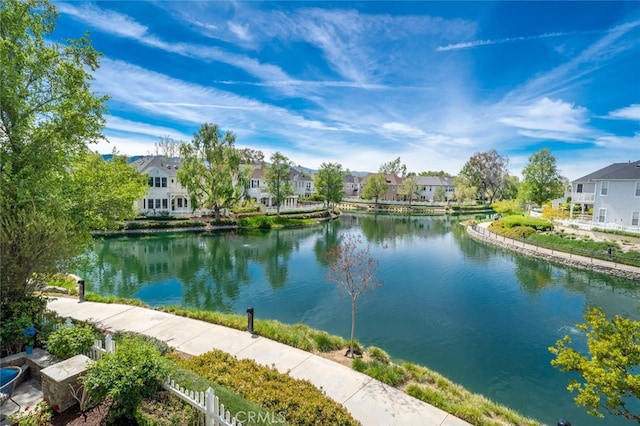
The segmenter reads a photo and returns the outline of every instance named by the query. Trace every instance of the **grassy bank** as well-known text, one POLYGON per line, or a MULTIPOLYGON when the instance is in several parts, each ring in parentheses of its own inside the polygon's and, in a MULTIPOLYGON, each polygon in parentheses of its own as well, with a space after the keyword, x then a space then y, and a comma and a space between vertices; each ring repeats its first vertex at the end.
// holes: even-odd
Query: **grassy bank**
POLYGON ((527 241, 527 243, 550 249, 592 258, 600 259, 633 266, 640 266, 640 251, 632 250, 624 250, 619 242, 614 240, 606 241, 595 241, 587 235, 579 235, 559 230, 554 230, 551 222, 540 219, 514 215, 493 222, 488 228, 491 232, 508 238, 527 241))
MULTIPOLYGON (((470 392, 439 374, 424 367, 411 363, 392 360, 382 349, 371 347, 364 351, 366 356, 354 360, 351 367, 376 379, 402 390, 415 397, 478 426, 505 425, 540 425, 537 421, 527 418, 508 408, 479 395, 470 392)), ((339 350, 343 352, 348 347, 348 343, 344 338, 331 335, 323 331, 315 330, 303 324, 288 325, 274 320, 254 320, 254 330, 256 334, 297 348, 316 353, 320 355, 339 350)), ((179 307, 165 307, 158 310, 246 331, 247 319, 242 315, 187 309, 179 307)), ((127 299, 107 298, 87 293, 87 300, 108 303, 132 303, 127 299)), ((140 301, 132 301, 134 305, 141 306, 140 301)))

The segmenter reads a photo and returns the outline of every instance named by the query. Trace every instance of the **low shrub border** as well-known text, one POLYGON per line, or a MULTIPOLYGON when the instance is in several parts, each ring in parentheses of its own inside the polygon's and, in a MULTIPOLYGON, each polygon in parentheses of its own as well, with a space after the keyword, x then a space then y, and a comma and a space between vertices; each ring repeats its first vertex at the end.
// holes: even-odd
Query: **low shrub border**
POLYGON ((326 396, 308 381, 293 378, 287 375, 280 373, 274 368, 262 366, 249 359, 239 360, 231 355, 219 350, 215 350, 199 356, 186 359, 174 356, 169 356, 177 365, 190 370, 202 377, 215 381, 248 399, 277 414, 281 419, 289 424, 340 425, 355 425, 359 424, 344 407, 326 396))
MULTIPOLYGON (((405 391, 410 395, 452 414, 476 426, 492 426, 496 424, 511 425, 540 426, 539 422, 522 416, 513 410, 492 401, 481 395, 472 393, 428 368, 411 363, 395 363, 391 361, 389 355, 380 348, 370 347, 367 351, 368 359, 356 359, 354 368, 376 379, 405 391)), ((273 320, 255 320, 255 332, 260 335, 300 349, 321 353, 348 348, 348 342, 343 338, 313 329, 303 324, 289 325, 273 320)), ((176 307, 163 307, 158 310, 242 330, 246 329, 246 316, 207 311, 200 311, 176 307)), ((113 303, 130 303, 127 299, 106 298, 90 294, 85 299, 103 302, 109 300, 113 303)), ((133 304, 146 307, 142 302, 134 300, 133 304)))

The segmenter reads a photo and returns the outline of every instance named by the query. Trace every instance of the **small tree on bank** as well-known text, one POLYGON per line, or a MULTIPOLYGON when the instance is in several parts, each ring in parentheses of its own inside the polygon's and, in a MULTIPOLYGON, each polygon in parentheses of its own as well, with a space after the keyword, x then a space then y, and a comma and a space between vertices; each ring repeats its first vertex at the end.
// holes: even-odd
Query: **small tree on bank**
POLYGON ((341 201, 344 195, 344 179, 345 173, 342 169, 341 164, 335 163, 322 163, 322 164, 318 172, 315 184, 317 191, 322 197, 328 209, 331 209, 331 206, 341 201))
POLYGON ((275 152, 270 158, 271 164, 266 167, 266 174, 267 186, 277 210, 277 216, 280 216, 280 208, 283 202, 290 196, 294 194, 294 191, 290 179, 290 172, 292 164, 288 158, 279 152, 275 152))
POLYGON ((326 276, 327 280, 334 283, 351 297, 351 330, 349 355, 354 358, 354 347, 356 316, 356 301, 362 295, 368 293, 381 286, 383 282, 376 279, 378 261, 369 255, 369 247, 359 248, 362 243, 361 237, 353 234, 346 234, 343 238, 341 244, 330 249, 328 253, 329 263, 329 269, 326 276))
POLYGON ((640 377, 637 372, 640 365, 640 322, 627 319, 620 316, 607 320, 604 312, 597 308, 590 308, 585 317, 586 323, 576 326, 586 333, 589 356, 585 355, 568 346, 572 343, 569 335, 558 341, 548 350, 556 356, 550 363, 564 372, 577 372, 583 380, 570 379, 567 389, 571 392, 578 392, 574 400, 577 406, 587 407, 589 414, 600 418, 604 417, 601 409, 614 416, 620 416, 640 423, 640 413, 631 411, 640 397, 640 377))

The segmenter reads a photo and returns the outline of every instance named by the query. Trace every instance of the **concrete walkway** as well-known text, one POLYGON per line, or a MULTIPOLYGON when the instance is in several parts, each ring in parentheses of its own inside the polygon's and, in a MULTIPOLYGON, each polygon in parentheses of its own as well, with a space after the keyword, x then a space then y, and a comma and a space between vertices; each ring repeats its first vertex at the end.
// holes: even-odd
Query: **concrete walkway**
POLYGON ((78 299, 62 297, 49 302, 48 307, 61 316, 91 322, 103 329, 113 331, 132 331, 151 336, 164 341, 177 350, 193 355, 199 355, 217 348, 241 359, 248 358, 267 366, 273 366, 282 373, 289 373, 292 377, 308 380, 334 400, 344 406, 362 425, 384 425, 463 426, 469 423, 350 368, 316 355, 246 332, 153 310, 128 305, 87 302, 79 303, 78 299))
POLYGON ((484 222, 476 225, 466 227, 467 231, 471 237, 480 240, 538 258, 547 259, 554 259, 561 263, 569 265, 611 274, 635 280, 640 280, 640 267, 622 264, 605 260, 588 257, 561 251, 549 249, 526 243, 522 240, 514 240, 494 233, 487 229, 491 222, 484 222))

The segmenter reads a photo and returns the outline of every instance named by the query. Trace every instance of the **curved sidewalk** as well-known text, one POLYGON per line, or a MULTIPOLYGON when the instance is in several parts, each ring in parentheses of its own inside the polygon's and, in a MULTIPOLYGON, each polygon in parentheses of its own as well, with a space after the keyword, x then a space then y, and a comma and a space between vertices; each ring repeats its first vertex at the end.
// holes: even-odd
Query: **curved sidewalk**
POLYGON ((566 252, 544 248, 533 244, 529 244, 521 240, 515 240, 499 235, 488 230, 489 222, 484 222, 473 226, 467 226, 466 229, 469 235, 473 238, 479 240, 527 255, 546 260, 550 259, 568 265, 624 277, 629 279, 640 280, 640 267, 633 266, 574 254, 566 252))
POLYGON ((128 305, 81 302, 74 298, 61 297, 48 302, 48 308, 62 316, 90 322, 103 329, 113 331, 133 331, 160 339, 181 352, 193 355, 200 355, 216 348, 241 358, 253 359, 260 364, 274 367, 279 371, 296 378, 308 380, 334 400, 344 406, 362 425, 386 425, 463 426, 469 423, 352 369, 314 354, 238 330, 158 311, 128 305))

